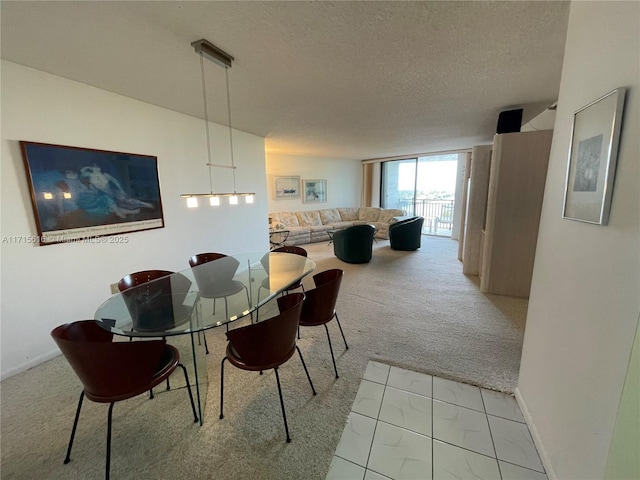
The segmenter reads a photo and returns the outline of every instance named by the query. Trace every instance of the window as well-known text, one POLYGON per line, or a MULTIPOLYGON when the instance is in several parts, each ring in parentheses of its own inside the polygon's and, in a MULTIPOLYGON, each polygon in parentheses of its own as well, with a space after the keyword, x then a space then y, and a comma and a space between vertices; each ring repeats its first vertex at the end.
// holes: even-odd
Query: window
POLYGON ((381 205, 385 208, 398 208, 403 210, 409 215, 419 215, 425 218, 423 232, 436 235, 451 236, 452 232, 458 163, 460 155, 455 153, 419 157, 385 162, 382 165, 381 205))

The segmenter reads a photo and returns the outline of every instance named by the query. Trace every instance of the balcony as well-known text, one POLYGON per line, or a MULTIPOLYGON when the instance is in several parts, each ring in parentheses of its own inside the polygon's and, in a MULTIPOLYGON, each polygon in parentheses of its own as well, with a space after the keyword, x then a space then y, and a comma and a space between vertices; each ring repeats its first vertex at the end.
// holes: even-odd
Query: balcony
POLYGON ((397 208, 402 209, 409 215, 421 216, 425 218, 423 229, 423 234, 448 237, 452 236, 454 205, 454 199, 446 200, 414 199, 410 198, 408 199, 397 199, 397 208))

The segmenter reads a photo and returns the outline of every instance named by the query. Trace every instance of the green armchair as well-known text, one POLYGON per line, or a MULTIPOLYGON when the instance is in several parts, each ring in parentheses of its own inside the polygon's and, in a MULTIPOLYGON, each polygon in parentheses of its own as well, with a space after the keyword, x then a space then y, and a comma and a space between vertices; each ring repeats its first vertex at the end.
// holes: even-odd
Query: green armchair
POLYGON ((375 230, 374 225, 365 224, 360 225, 355 225, 335 232, 333 236, 334 252, 335 256, 341 260, 348 263, 366 263, 370 261, 372 257, 372 248, 375 230))
POLYGON ((390 225, 389 229, 390 247, 395 250, 405 250, 409 251, 416 250, 421 247, 421 239, 422 229, 424 221, 423 217, 418 216, 403 220, 390 225))

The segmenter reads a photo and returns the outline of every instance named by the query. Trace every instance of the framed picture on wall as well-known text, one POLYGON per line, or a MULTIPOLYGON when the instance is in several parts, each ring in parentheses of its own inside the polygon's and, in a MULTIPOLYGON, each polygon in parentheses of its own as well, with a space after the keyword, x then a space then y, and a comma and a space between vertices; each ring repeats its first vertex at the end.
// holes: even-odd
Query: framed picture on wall
POLYGON ((300 198, 300 176, 276 176, 274 179, 274 185, 275 199, 278 200, 300 198))
POLYGON ((625 93, 626 88, 618 88, 580 109, 574 114, 573 125, 565 190, 563 218, 607 226, 609 216, 614 180, 625 93))
MULTIPOLYGON (((38 244, 45 245, 90 239, 164 227, 164 223, 157 166, 157 157, 142 155, 66 146, 20 141, 38 234, 38 244)), ((117 243, 119 239, 124 243, 125 238, 103 238, 99 243, 117 243)))
POLYGON ((327 180, 303 180, 303 192, 304 196, 303 203, 323 203, 327 201, 327 180))

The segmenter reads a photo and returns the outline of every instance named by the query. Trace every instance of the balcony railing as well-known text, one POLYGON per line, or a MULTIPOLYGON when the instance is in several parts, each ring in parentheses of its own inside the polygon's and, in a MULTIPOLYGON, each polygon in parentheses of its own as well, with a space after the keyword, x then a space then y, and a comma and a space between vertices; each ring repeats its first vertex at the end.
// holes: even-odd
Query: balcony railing
POLYGON ((453 225, 454 200, 405 199, 397 199, 397 208, 404 210, 409 215, 421 216, 425 218, 423 229, 423 233, 428 234, 442 236, 451 236, 453 225))

